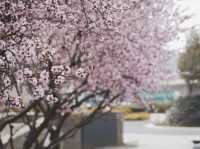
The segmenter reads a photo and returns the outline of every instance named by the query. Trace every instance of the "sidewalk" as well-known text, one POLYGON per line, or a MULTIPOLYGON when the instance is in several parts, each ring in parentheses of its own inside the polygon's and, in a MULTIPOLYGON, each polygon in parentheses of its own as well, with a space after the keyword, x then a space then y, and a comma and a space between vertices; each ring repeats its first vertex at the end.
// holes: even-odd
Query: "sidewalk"
POLYGON ((104 147, 99 149, 196 149, 198 148, 193 148, 193 144, 192 141, 195 140, 200 140, 200 127, 180 127, 160 126, 156 126, 152 124, 148 121, 125 121, 124 124, 124 136, 123 134, 124 140, 124 144, 126 145, 119 147, 104 147))
POLYGON ((135 134, 129 133, 131 134, 126 133, 125 135, 124 133, 124 140, 125 146, 117 147, 104 147, 99 149, 193 149, 192 139, 199 138, 198 136, 193 136, 173 135, 160 135, 142 134, 135 134))

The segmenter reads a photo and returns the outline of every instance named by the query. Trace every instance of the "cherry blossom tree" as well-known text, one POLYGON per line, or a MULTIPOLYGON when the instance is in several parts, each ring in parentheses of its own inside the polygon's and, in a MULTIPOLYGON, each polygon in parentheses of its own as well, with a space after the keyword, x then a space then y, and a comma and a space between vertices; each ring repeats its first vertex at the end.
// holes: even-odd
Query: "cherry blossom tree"
MULTIPOLYGON (((19 110, 17 115, 13 117, 7 117, 0 125, 1 132, 7 125, 11 126, 13 122, 24 116, 28 119, 27 114, 31 111, 35 112, 34 120, 36 121, 41 113, 44 118, 41 124, 37 127, 35 122, 31 122, 27 120, 23 123, 29 126, 30 132, 22 148, 27 149, 32 147, 39 148, 48 148, 57 145, 60 141, 68 136, 70 131, 65 132, 60 136, 60 132, 63 122, 72 113, 80 110, 81 105, 90 99, 97 97, 101 99, 94 111, 82 122, 74 127, 77 128, 81 127, 98 112, 110 105, 115 100, 119 98, 128 98, 137 99, 137 94, 141 91, 155 89, 157 82, 161 79, 166 72, 164 65, 168 58, 166 44, 170 41, 176 38, 180 23, 186 18, 181 17, 172 0, 71 0, 2 0, 0 3, 0 80, 0 101, 2 105, 8 111, 12 108, 19 110), (46 128, 50 134, 51 130, 56 133, 50 142, 47 147, 44 147, 45 137, 40 141, 37 139, 46 128), (51 128, 50 122, 59 116, 56 129, 51 128)), ((11 147, 14 148, 11 136, 10 143, 11 147)))

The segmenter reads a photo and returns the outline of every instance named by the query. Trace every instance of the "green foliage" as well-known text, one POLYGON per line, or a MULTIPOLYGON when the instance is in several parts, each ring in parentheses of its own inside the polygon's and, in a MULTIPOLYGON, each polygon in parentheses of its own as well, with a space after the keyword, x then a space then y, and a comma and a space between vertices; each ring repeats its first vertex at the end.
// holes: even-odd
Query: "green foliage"
POLYGON ((169 111, 168 120, 169 124, 173 125, 190 126, 200 126, 200 96, 193 96, 192 91, 193 86, 197 84, 195 83, 200 83, 200 35, 197 30, 193 29, 190 33, 190 35, 187 41, 185 52, 181 54, 179 59, 178 62, 178 67, 181 73, 182 79, 183 77, 186 81, 188 86, 189 93, 187 97, 182 97, 177 100, 173 106, 169 111))
POLYGON ((181 73, 181 76, 187 81, 198 80, 199 82, 200 78, 200 35, 196 32, 198 31, 192 30, 189 37, 187 41, 185 52, 181 54, 179 59, 178 62, 178 67, 181 73))
POLYGON ((178 99, 175 103, 175 104, 170 110, 168 114, 168 120, 169 124, 173 125, 186 126, 200 126, 200 96, 195 96, 193 97, 183 97, 178 99))

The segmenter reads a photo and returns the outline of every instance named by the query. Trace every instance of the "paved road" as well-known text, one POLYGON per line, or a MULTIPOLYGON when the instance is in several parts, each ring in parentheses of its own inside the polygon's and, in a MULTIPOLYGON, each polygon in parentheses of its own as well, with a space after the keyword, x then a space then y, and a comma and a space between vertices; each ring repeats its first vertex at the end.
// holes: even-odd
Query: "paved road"
POLYGON ((167 135, 200 135, 200 127, 179 127, 161 126, 155 126, 151 124, 147 121, 134 121, 136 122, 130 121, 125 121, 124 124, 124 133, 144 134, 150 134, 167 135))
POLYGON ((200 149, 200 147, 198 148, 193 148, 192 140, 196 139, 200 140, 200 127, 173 127, 159 126, 155 126, 148 123, 150 122, 144 121, 137 121, 133 122, 128 121, 130 122, 124 122, 124 141, 125 145, 120 147, 105 147, 100 149, 200 149))
MULTIPOLYGON (((159 127, 152 125, 147 122, 144 121, 140 122, 124 122, 124 141, 125 145, 120 147, 106 147, 101 149, 193 149, 194 145, 192 144, 192 140, 196 139, 200 139, 200 128, 196 127, 197 128, 179 127, 159 127)), ((194 148, 196 149, 200 149, 200 148, 194 148)))

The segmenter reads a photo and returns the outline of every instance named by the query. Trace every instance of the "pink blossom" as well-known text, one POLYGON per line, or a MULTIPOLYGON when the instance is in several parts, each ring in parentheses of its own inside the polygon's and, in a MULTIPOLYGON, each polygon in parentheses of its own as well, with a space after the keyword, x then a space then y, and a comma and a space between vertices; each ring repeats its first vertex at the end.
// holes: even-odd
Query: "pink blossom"
POLYGON ((45 94, 45 92, 42 86, 43 85, 39 85, 35 87, 33 91, 33 95, 34 95, 36 99, 43 98, 45 94))
POLYGON ((46 100, 48 101, 46 102, 53 103, 54 103, 58 101, 58 98, 57 98, 52 95, 47 95, 46 100))
POLYGON ((25 79, 24 76, 23 71, 21 70, 17 70, 19 71, 15 72, 16 80, 19 84, 23 83, 25 79))
POLYGON ((7 76, 6 75, 3 79, 5 80, 3 80, 5 87, 6 87, 10 85, 11 85, 11 81, 9 77, 7 76))
POLYGON ((24 68, 24 75, 28 76, 26 77, 31 77, 33 73, 32 70, 31 70, 28 68, 24 68))
POLYGON ((34 78, 30 78, 28 79, 31 84, 35 86, 36 86, 38 82, 37 79, 38 78, 32 77, 34 78))
MULTIPOLYGON (((66 93, 60 93, 64 90, 71 90, 67 87, 72 85, 74 89, 84 82, 86 83, 83 89, 89 91, 99 89, 110 90, 112 95, 123 92, 127 98, 136 98, 135 95, 144 90, 155 90, 160 81, 166 74, 166 61, 169 59, 166 45, 175 38, 180 29, 179 26, 182 18, 175 6, 174 0, 147 0, 143 1, 121 0, 92 0, 82 1, 71 0, 66 2, 63 0, 47 0, 30 2, 30 8, 27 8, 25 0, 10 1, 10 8, 5 8, 5 0, 0 2, 0 68, 3 74, 0 78, 4 78, 5 73, 8 73, 9 79, 6 78, 0 88, 3 89, 9 85, 22 95, 24 91, 24 86, 35 99, 43 98, 49 100, 53 99, 52 92, 57 93, 62 99, 66 93), (6 19, 8 13, 12 16, 6 19)), ((9 92, 8 97, 13 93, 9 92)), ((68 105, 67 109, 71 110, 68 105)), ((7 93, 3 93, 7 97, 7 93)))
POLYGON ((62 76, 58 76, 55 80, 56 81, 54 81, 56 85, 60 85, 60 84, 64 83, 65 79, 66 78, 62 76))
POLYGON ((65 68, 61 65, 56 65, 58 66, 53 66, 51 69, 52 72, 55 73, 61 73, 64 69, 65 68))
POLYGON ((43 85, 48 84, 49 80, 49 72, 48 72, 45 70, 44 70, 40 72, 40 80, 39 80, 43 85))
POLYGON ((87 74, 86 70, 82 68, 79 68, 76 72, 76 76, 81 79, 82 79, 86 78, 87 74))

